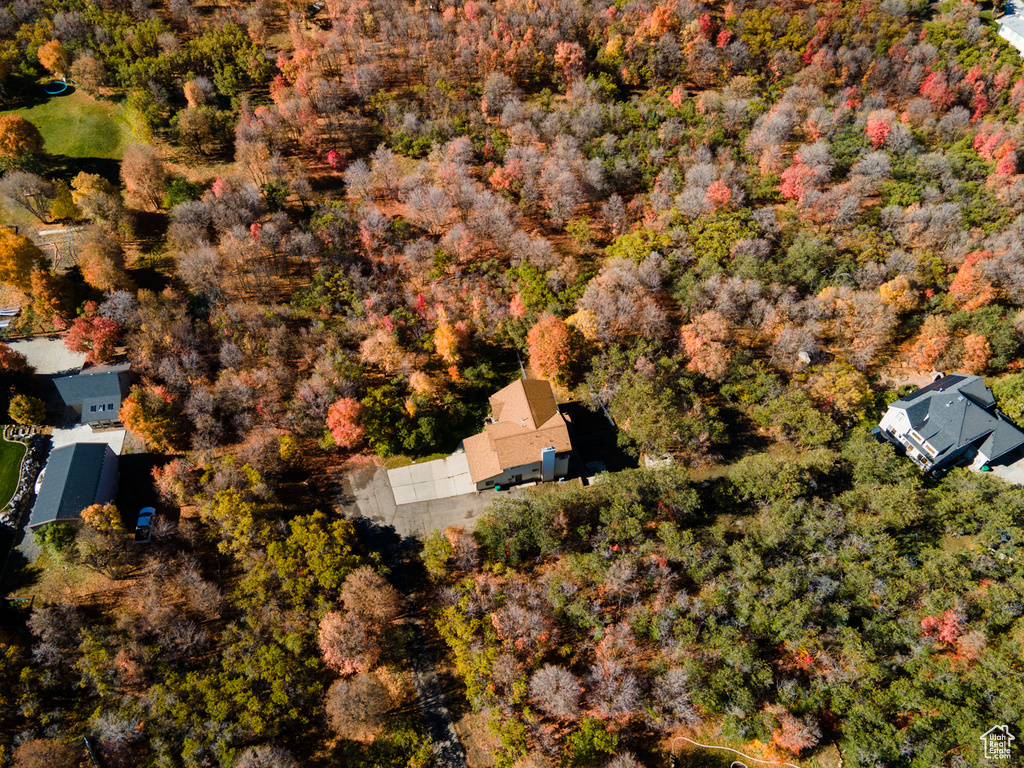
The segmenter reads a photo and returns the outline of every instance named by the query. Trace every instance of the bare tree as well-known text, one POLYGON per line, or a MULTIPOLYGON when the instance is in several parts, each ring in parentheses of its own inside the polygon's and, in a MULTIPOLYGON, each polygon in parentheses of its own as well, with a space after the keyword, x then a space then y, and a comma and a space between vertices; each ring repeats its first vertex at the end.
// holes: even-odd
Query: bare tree
POLYGON ((81 640, 80 631, 84 622, 77 606, 61 603, 55 605, 35 608, 28 622, 29 629, 37 639, 33 647, 33 656, 46 665, 63 663, 71 651, 77 648, 81 640))
POLYGON ((23 209, 42 222, 48 222, 50 206, 54 198, 55 190, 52 184, 44 179, 32 173, 21 171, 14 171, 7 174, 0 182, 0 197, 6 203, 23 209))
POLYGON ((701 717, 691 700, 688 683, 688 676, 682 668, 672 668, 655 680, 653 687, 653 699, 664 718, 663 725, 666 731, 679 725, 694 726, 701 722, 701 717))
POLYGON ((438 187, 432 185, 427 187, 417 187, 407 197, 410 218, 415 222, 423 227, 432 235, 440 234, 444 226, 452 216, 454 209, 448 195, 438 187))
POLYGON ((344 738, 359 740, 371 740, 383 725, 386 716, 393 706, 392 699, 376 674, 370 673, 362 673, 348 679, 342 679, 335 682, 328 691, 326 703, 327 716, 338 735, 344 738))
POLYGON ((642 764, 638 762, 635 756, 632 752, 623 752, 615 755, 608 764, 606 768, 642 768, 642 764))
POLYGON ((145 203, 156 209, 160 207, 165 193, 167 175, 162 161, 153 146, 141 144, 133 144, 126 148, 121 165, 121 177, 130 198, 145 203))
POLYGON ((580 680, 567 669, 551 664, 547 664, 532 675, 529 687, 530 695, 538 709, 550 716, 575 721, 579 716, 579 705, 581 694, 580 680))
POLYGON ((396 157, 392 151, 383 145, 379 145, 371 157, 371 164, 373 183, 374 187, 380 190, 385 197, 393 197, 402 178, 402 173, 396 157))
POLYGON ((286 749, 270 745, 264 745, 248 748, 241 752, 234 763, 233 768, 299 768, 299 764, 286 749))
POLYGON ((593 665, 588 677, 591 685, 591 689, 588 701, 590 705, 600 716, 610 718, 623 718, 631 716, 639 711, 642 703, 640 683, 636 675, 626 669, 625 665, 619 661, 593 665))

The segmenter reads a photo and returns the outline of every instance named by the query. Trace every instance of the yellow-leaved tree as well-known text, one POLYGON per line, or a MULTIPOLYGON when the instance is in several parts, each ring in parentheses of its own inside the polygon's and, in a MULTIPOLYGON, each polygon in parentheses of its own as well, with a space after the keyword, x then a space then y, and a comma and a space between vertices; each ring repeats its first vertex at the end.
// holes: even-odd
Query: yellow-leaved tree
POLYGON ((21 290, 29 291, 31 287, 31 278, 33 269, 40 267, 44 262, 43 254, 35 244, 26 236, 9 229, 0 229, 0 282, 21 290))

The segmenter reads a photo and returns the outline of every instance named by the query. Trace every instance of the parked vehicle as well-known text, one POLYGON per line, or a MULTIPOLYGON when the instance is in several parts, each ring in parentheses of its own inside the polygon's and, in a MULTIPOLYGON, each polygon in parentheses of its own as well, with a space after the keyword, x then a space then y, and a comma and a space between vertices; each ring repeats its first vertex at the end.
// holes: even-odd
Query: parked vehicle
POLYGON ((150 541, 152 532, 152 522, 156 512, 155 508, 151 507, 145 507, 140 511, 135 531, 135 541, 138 543, 147 543, 150 541))

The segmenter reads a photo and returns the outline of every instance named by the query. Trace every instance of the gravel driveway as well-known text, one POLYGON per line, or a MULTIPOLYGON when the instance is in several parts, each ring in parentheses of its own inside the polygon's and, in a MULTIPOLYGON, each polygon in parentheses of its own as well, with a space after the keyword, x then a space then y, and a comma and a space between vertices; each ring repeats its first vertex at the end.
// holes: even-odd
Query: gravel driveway
POLYGON ((76 373, 81 370, 85 360, 86 354, 70 352, 65 346, 62 337, 39 337, 30 339, 16 340, 8 342, 9 347, 25 356, 39 375, 50 375, 62 373, 76 373))

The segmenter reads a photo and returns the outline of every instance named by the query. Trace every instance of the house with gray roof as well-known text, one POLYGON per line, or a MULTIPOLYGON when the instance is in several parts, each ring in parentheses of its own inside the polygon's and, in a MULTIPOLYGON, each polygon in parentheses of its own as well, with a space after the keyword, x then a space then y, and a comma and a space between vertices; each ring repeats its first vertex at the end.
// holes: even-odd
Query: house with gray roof
POLYGON ((127 395, 128 387, 129 365, 124 364, 115 366, 98 366, 86 369, 77 375, 57 378, 54 383, 64 403, 75 411, 82 424, 88 424, 95 429, 121 426, 119 415, 122 399, 127 395))
POLYGON ((1010 43, 1020 53, 1024 54, 1024 4, 1019 0, 1006 0, 1004 7, 1004 15, 995 20, 998 27, 998 34, 1010 43))
POLYGON ((39 491, 30 515, 29 526, 33 530, 53 522, 77 522, 83 509, 95 504, 109 504, 115 497, 118 474, 118 457, 106 443, 75 443, 52 451, 42 474, 39 491))
POLYGON ((978 375, 952 374, 944 376, 891 404, 879 424, 880 435, 897 446, 925 471, 940 474, 958 464, 975 462, 982 464, 1006 463, 1019 459, 1024 451, 1024 434, 998 410, 994 396, 978 375))

